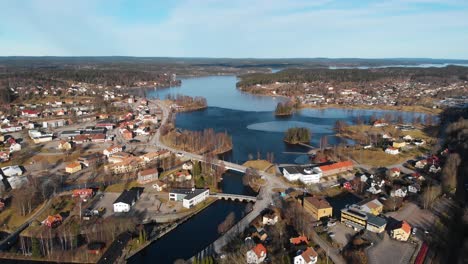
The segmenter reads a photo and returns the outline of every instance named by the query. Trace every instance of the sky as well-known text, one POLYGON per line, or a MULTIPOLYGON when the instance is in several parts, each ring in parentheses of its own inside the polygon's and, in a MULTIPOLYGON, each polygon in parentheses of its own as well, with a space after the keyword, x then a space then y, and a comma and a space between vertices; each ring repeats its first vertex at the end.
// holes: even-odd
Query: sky
POLYGON ((248 58, 308 58, 319 57, 342 58, 425 58, 468 59, 468 0, 246 0, 67 0, 0 0, 0 56, 112 56, 199 57, 248 58))

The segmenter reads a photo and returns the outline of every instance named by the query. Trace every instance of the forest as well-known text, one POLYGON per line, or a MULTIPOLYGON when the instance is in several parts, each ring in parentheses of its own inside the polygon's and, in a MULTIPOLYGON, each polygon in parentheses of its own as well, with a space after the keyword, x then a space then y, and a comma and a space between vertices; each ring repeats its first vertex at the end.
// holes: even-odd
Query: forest
POLYGON ((449 83, 456 81, 468 81, 468 67, 451 66, 440 68, 414 68, 398 67, 370 69, 325 69, 321 68, 309 69, 302 69, 294 68, 288 69, 271 74, 255 73, 241 76, 241 80, 237 84, 238 87, 246 87, 258 84, 269 84, 277 82, 284 83, 302 83, 318 81, 329 82, 333 81, 340 82, 370 82, 388 78, 397 79, 405 79, 410 78, 413 82, 449 83))
POLYGON ((311 139, 311 133, 310 129, 301 127, 299 128, 295 127, 297 128, 289 128, 285 133, 284 141, 291 144, 305 143, 309 143, 311 139))
POLYGON ((184 151, 191 152, 199 154, 203 154, 207 153, 218 154, 224 153, 232 149, 232 138, 226 133, 217 133, 212 129, 205 129, 202 131, 194 131, 184 130, 180 132, 173 130, 166 131, 161 131, 163 137, 162 140, 169 145, 175 148, 180 149, 184 151))

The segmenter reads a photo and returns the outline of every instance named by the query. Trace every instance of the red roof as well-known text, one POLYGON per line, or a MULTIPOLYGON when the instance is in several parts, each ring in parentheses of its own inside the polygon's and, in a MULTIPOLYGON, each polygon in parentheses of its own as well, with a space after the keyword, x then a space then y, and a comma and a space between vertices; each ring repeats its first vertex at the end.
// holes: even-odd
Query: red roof
POLYGON ((252 249, 256 255, 260 258, 261 257, 267 253, 266 249, 262 244, 258 244, 252 249), (262 253, 263 251, 263 255, 262 253))
POLYGON ((396 172, 400 172, 401 170, 400 169, 395 167, 396 168, 391 168, 391 171, 396 172))
POLYGON ((290 239, 290 243, 291 243, 295 245, 297 245, 303 243, 303 242, 307 244, 308 242, 308 241, 307 237, 303 236, 299 236, 299 237, 292 238, 290 239))
POLYGON ((353 166, 353 163, 350 161, 342 161, 344 162, 339 162, 332 164, 318 167, 323 171, 328 171, 342 168, 351 167, 353 166))
POLYGON ((406 221, 402 221, 401 228, 401 230, 402 228, 404 232, 409 233, 411 232, 411 227, 406 221))

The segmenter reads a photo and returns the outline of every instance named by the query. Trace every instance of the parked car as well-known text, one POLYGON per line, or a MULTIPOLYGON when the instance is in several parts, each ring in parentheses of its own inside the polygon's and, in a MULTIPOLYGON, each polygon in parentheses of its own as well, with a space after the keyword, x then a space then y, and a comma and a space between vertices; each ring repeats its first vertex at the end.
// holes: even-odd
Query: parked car
POLYGON ((334 221, 329 221, 327 224, 328 227, 331 227, 336 225, 336 222, 334 221))

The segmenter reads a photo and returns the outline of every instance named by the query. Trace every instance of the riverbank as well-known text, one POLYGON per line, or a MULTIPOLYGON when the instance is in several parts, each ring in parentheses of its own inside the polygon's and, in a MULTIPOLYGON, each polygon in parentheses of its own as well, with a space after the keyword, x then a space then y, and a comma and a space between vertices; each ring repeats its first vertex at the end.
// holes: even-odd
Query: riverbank
POLYGON ((155 237, 151 238, 147 241, 142 244, 137 248, 133 249, 133 245, 129 243, 130 248, 125 250, 129 253, 125 253, 125 259, 127 260, 129 259, 155 241, 161 238, 175 229, 180 225, 204 210, 218 200, 215 198, 208 198, 208 199, 196 206, 195 211, 191 213, 183 218, 179 220, 178 220, 171 224, 163 230, 158 233, 155 237))
POLYGON ((319 105, 305 104, 301 104, 300 108, 305 109, 325 109, 332 108, 358 110, 385 110, 405 112, 413 112, 433 115, 437 115, 444 110, 437 108, 430 108, 422 106, 417 105, 411 106, 401 106, 379 105, 347 105, 335 104, 319 105))

